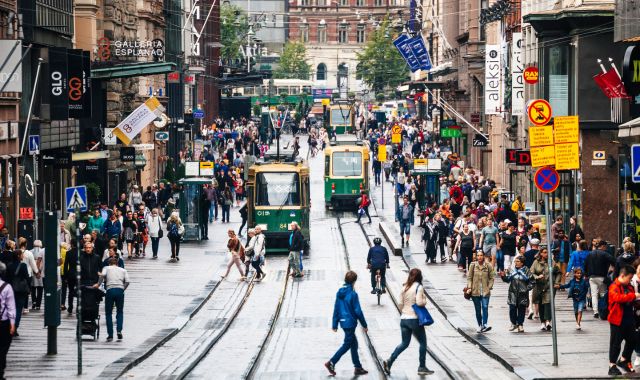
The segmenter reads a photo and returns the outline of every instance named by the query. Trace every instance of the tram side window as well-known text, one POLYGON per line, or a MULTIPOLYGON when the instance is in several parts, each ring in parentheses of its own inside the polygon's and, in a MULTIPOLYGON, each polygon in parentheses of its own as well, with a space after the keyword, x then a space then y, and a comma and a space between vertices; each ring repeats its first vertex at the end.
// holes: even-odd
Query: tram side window
POLYGON ((256 184, 256 206, 300 206, 300 200, 299 175, 296 173, 270 173, 267 172, 258 174, 256 184))
POLYGON ((330 174, 330 163, 331 161, 329 156, 326 156, 325 159, 325 176, 329 176, 330 174))
POLYGON ((362 176, 362 154, 359 152, 334 152, 333 155, 333 176, 362 176))

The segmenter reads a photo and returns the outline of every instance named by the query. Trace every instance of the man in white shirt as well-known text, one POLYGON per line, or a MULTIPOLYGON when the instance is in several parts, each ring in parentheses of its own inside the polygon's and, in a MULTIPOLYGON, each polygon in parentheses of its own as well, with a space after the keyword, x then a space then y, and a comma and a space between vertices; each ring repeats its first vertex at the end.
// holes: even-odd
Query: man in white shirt
POLYGON ((112 315, 114 302, 116 306, 116 312, 117 336, 118 340, 122 339, 124 297, 124 292, 130 283, 128 273, 126 270, 117 266, 118 260, 115 257, 110 259, 108 267, 104 267, 100 276, 99 283, 94 287, 98 288, 104 281, 106 290, 105 303, 105 311, 108 337, 107 335, 107 342, 113 341, 113 328, 112 315))

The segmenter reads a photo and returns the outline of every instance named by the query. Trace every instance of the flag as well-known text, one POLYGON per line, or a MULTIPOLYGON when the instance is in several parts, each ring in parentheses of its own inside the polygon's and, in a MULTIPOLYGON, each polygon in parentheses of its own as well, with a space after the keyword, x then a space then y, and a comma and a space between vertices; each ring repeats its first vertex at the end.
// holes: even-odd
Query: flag
POLYGON ((151 97, 144 103, 137 108, 114 129, 113 134, 117 136, 125 145, 129 145, 134 138, 149 124, 158 117, 160 117, 165 110, 156 97, 151 97))
POLYGON ((606 96, 612 99, 615 98, 629 98, 623 83, 618 75, 615 70, 609 70, 608 72, 595 75, 593 78, 596 83, 602 90, 606 96))

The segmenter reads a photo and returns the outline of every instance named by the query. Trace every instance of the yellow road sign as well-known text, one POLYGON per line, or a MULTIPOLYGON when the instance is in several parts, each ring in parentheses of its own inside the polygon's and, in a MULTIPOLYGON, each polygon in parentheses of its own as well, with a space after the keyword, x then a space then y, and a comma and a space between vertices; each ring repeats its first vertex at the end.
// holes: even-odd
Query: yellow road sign
POLYGON ((531 147, 530 151, 531 155, 531 159, 532 167, 539 167, 551 165, 555 165, 555 149, 553 145, 548 146, 536 147, 531 147))
POLYGON ((556 170, 565 170, 580 169, 580 163, 579 148, 578 143, 569 143, 565 144, 555 144, 555 164, 556 170))
POLYGON ((413 160, 414 166, 414 170, 428 170, 428 160, 426 159, 415 159, 413 160))
POLYGON ((531 126, 529 129, 529 143, 531 147, 545 146, 554 144, 554 138, 553 127, 549 125, 550 126, 531 126))
POLYGON ((579 116, 556 116, 554 119, 554 125, 555 143, 559 144, 568 143, 579 143, 579 116))
POLYGON ((386 145, 379 145, 378 148, 378 160, 381 161, 386 161, 387 159, 386 145))

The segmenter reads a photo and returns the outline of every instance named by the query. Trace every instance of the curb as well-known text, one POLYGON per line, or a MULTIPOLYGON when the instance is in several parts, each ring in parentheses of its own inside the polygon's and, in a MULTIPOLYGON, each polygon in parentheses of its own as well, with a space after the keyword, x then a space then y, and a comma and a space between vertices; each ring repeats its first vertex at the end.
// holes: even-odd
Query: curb
MULTIPOLYGON (((445 317, 451 326, 455 329, 465 338, 479 347, 487 355, 501 364, 508 370, 524 380, 530 380, 546 377, 536 369, 523 363, 521 359, 510 352, 490 339, 485 335, 477 334, 474 330, 457 311, 455 307, 451 306, 429 280, 423 278, 424 285, 427 290, 427 296, 431 302, 445 317)), ((394 253, 398 250, 403 253, 402 248, 398 248, 397 240, 389 237, 397 235, 396 231, 385 223, 381 221, 380 229, 388 245, 393 249, 394 253)), ((417 267, 415 262, 411 253, 406 254, 402 253, 403 259, 409 268, 417 267)))
MULTIPOLYGON (((396 256, 402 256, 403 254, 402 248, 398 248, 397 234, 394 235, 389 227, 385 222, 381 221, 379 224, 379 228, 381 232, 388 244, 391 249, 392 253, 396 256)), ((378 217, 381 218, 383 217, 378 217)))
POLYGON ((212 280, 205 285, 204 290, 199 296, 195 297, 187 307, 174 320, 169 327, 160 330, 142 343, 131 350, 121 358, 109 364, 97 377, 97 379, 116 379, 135 366, 147 358, 158 348, 175 336, 204 305, 219 286, 220 282, 212 280))

